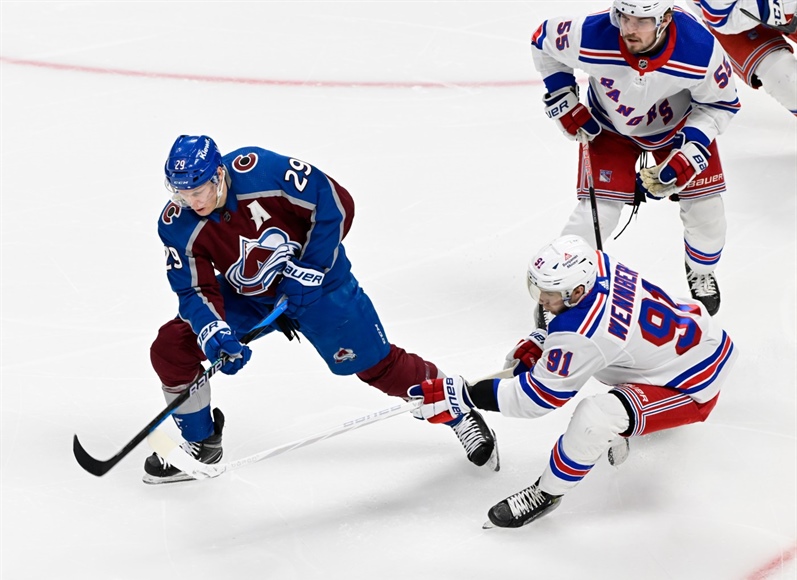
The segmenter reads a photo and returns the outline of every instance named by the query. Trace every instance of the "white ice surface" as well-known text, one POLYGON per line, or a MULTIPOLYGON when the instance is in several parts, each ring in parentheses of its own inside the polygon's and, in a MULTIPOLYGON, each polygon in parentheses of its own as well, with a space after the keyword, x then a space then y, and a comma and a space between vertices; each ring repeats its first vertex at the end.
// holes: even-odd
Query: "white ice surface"
MULTIPOLYGON (((224 152, 251 143, 307 160, 332 175, 353 194, 358 212, 346 244, 356 275, 375 303, 391 340, 436 362, 445 372, 477 377, 499 369, 506 351, 532 327, 532 306, 523 283, 527 258, 558 233, 573 207, 577 151, 542 114, 542 86, 529 56, 528 37, 547 15, 602 10, 605 2, 4 2, 0 3, 2 86, 2 579, 341 578, 747 579, 794 578, 796 541, 795 202, 797 198, 797 122, 766 94, 739 86, 743 108, 719 142, 727 177, 728 239, 718 271, 723 301, 717 320, 732 334, 741 356, 709 421, 634 441, 629 461, 617 470, 602 461, 554 514, 522 530, 481 530, 489 506, 535 481, 574 404, 534 422, 487 415, 499 438, 504 469, 491 474, 470 466, 451 432, 403 415, 206 482, 152 488, 141 483, 144 444, 101 479, 83 472, 72 456, 73 433, 99 459, 114 454, 165 405, 147 353, 158 327, 175 314, 176 303, 165 278, 156 222, 165 199, 161 165, 174 138, 181 133, 210 133, 224 152)), ((213 381, 214 403, 226 412, 225 453, 231 459, 302 437, 391 402, 353 377, 333 377, 308 345, 273 335, 261 340, 245 372, 213 381)), ((686 293, 677 204, 648 203, 622 237, 606 248, 668 288, 686 293)), ((591 382, 578 399, 601 388, 591 382)))

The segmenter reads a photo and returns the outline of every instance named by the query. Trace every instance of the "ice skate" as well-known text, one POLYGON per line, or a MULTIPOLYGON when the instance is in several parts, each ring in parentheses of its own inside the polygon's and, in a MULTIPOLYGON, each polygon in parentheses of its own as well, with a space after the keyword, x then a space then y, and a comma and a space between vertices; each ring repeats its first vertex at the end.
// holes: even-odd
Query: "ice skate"
POLYGON ((465 450, 469 461, 480 467, 486 465, 493 471, 498 471, 500 467, 500 461, 495 433, 489 428, 481 415, 476 410, 472 410, 467 414, 462 416, 456 424, 450 425, 457 435, 465 450))
MULTIPOLYGON (((214 433, 204 440, 197 442, 184 442, 181 446, 189 454, 202 463, 211 464, 219 463, 223 455, 222 442, 222 432, 225 420, 223 413, 217 407, 213 410, 214 426, 214 433)), ((144 467, 145 471, 143 478, 144 483, 151 484, 159 484, 179 482, 195 479, 181 471, 167 462, 155 452, 146 459, 144 467)))
POLYGON ((717 313, 720 307, 720 293, 716 278, 713 272, 706 274, 698 274, 691 269, 688 263, 685 264, 687 279, 692 297, 704 304, 709 314, 713 316, 717 313))
POLYGON ((488 513, 489 521, 482 526, 486 529, 494 527, 517 528, 528 524, 559 507, 562 495, 556 496, 549 494, 539 489, 539 478, 535 484, 511 496, 492 507, 488 513))

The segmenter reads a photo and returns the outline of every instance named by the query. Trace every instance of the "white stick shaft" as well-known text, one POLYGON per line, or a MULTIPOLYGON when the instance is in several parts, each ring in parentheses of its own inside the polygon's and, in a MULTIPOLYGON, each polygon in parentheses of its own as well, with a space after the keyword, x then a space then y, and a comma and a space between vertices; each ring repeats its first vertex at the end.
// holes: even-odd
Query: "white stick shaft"
POLYGON ((468 381, 471 385, 484 380, 513 378, 514 374, 513 372, 514 370, 513 368, 509 368, 477 379, 473 381, 468 381))
POLYGON ((214 464, 205 464, 198 461, 188 454, 172 439, 162 431, 157 430, 150 434, 147 439, 153 450, 175 467, 197 479, 214 478, 224 473, 282 454, 391 417, 408 412, 419 406, 419 402, 404 402, 345 422, 340 425, 301 439, 275 447, 231 462, 214 464))

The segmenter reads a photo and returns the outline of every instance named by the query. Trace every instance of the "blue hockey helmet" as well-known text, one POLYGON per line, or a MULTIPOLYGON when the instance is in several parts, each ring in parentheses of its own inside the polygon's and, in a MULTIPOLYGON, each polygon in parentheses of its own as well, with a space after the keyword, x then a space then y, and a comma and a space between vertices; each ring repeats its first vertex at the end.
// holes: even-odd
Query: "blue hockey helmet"
POLYGON ((180 135, 173 144, 165 164, 166 186, 173 194, 178 190, 189 190, 199 187, 216 176, 217 168, 222 165, 221 154, 215 142, 210 137, 203 135, 198 136, 180 135))

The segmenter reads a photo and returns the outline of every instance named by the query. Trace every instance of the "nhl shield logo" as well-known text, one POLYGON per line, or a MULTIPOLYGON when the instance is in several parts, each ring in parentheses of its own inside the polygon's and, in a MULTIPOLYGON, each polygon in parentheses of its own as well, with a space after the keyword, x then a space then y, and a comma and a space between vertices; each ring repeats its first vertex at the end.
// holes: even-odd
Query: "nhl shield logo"
POLYGON ((640 70, 645 70, 647 69, 649 65, 649 61, 645 58, 641 58, 638 62, 638 66, 640 70))
POLYGON ((352 349, 344 348, 340 348, 334 355, 333 357, 336 363, 342 363, 351 360, 355 360, 357 356, 352 349))

